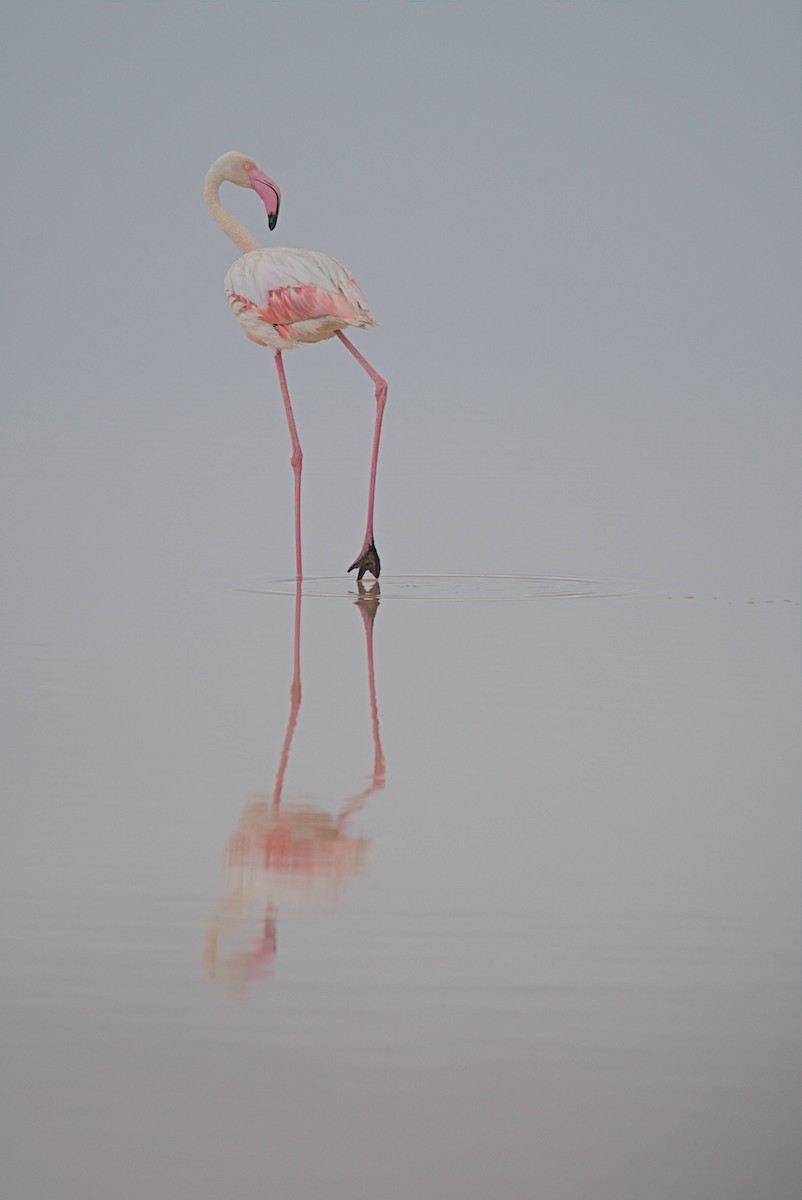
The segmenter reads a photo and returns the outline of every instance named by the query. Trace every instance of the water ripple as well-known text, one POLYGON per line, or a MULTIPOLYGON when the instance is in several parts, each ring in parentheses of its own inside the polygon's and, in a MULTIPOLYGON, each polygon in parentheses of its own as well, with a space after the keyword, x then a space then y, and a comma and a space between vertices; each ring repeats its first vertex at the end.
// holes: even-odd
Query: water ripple
MULTIPOLYGON (((381 600, 413 600, 463 602, 530 601, 549 599, 574 599, 605 598, 635 594, 638 589, 626 581, 533 575, 476 574, 416 574, 381 576, 381 600)), ((303 596, 355 600, 359 594, 356 583, 351 577, 307 577, 303 582, 303 596)), ((295 579, 255 580, 248 585, 241 585, 244 591, 273 595, 295 595, 296 585, 295 579)))

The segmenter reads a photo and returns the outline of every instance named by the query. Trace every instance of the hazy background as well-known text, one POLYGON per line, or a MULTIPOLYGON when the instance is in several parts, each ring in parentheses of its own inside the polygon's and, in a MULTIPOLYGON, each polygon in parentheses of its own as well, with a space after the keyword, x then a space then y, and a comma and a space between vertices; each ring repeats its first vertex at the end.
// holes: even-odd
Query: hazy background
MULTIPOLYGON (((212 223, 200 195, 206 166, 229 147, 251 154, 284 188, 280 223, 271 238, 258 198, 228 187, 222 197, 264 240, 325 250, 350 265, 382 324, 358 343, 390 383, 376 536, 387 569, 613 573, 700 589, 786 594, 798 588, 800 530, 799 279, 799 11, 797 3, 726 3, 469 5, 461 4, 37 4, 5 11, 4 24, 6 367, 4 452, 10 456, 10 511, 34 583, 56 585, 67 563, 101 556, 136 575, 145 567, 206 569, 189 557, 196 534, 224 555, 215 567, 241 575, 265 560, 281 575, 292 567, 288 442, 271 357, 245 341, 221 294, 222 276, 237 252, 212 223), (168 511, 157 500, 166 477, 176 485, 168 511)), ((327 574, 348 566, 360 543, 373 411, 372 388, 338 345, 291 355, 287 367, 305 453, 307 570, 327 574)))
MULTIPOLYGON (((4 761, 0 870, 4 1167, 10 1200, 249 1196, 593 1200, 797 1200, 800 1193, 799 820, 800 300, 799 6, 795 3, 366 4, 41 4, 6 6, 2 19, 4 335, 2 708, 4 761), (326 250, 350 266, 382 325, 354 338, 390 385, 379 471, 376 534, 386 574, 375 626, 375 682, 387 781, 345 825, 365 845, 364 864, 331 911, 275 902, 279 950, 264 980, 207 979, 209 934, 236 889, 225 856, 256 794, 270 797, 287 729, 293 651, 293 541, 289 442, 271 355, 246 341, 222 297, 222 276, 236 254, 204 208, 201 183, 210 161, 232 147, 250 155, 284 190, 279 225, 270 236, 257 196, 228 187, 221 198, 264 242, 326 250)), ((374 409, 371 383, 336 342, 285 356, 304 454, 304 562, 313 579, 302 602, 302 702, 285 781, 285 800, 334 816, 369 784, 374 763, 364 622, 345 570, 361 546, 374 409)), ((252 950, 264 930, 269 883, 255 871, 256 899, 230 939, 252 950)))

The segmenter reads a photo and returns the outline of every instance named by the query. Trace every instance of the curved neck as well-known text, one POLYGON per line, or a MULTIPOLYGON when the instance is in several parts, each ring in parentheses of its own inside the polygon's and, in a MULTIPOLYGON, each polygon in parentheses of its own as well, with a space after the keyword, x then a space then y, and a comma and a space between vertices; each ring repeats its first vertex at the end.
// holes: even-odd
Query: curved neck
POLYGON ((260 245, 246 228, 224 208, 219 199, 219 188, 222 181, 214 172, 210 171, 206 177, 204 185, 204 198, 217 224, 223 231, 236 245, 243 254, 261 248, 260 245))

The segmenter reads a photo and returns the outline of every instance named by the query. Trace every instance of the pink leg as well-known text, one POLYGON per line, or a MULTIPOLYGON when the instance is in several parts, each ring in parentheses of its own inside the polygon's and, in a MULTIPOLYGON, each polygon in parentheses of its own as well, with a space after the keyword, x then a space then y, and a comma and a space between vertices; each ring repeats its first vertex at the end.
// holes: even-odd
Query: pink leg
POLYGON ((338 331, 337 336, 368 374, 374 383, 377 406, 371 464, 366 532, 362 548, 357 558, 349 569, 358 568, 358 579, 362 578, 366 571, 370 571, 375 578, 379 577, 381 566, 374 542, 373 524, 376 475, 383 414, 387 396, 387 383, 371 366, 363 356, 342 332, 338 331))
POLYGON ((296 564, 297 580, 302 579, 301 522, 301 479, 303 456, 298 436, 291 404, 283 364, 282 355, 280 351, 274 354, 289 430, 292 446, 291 464, 294 474, 296 564))

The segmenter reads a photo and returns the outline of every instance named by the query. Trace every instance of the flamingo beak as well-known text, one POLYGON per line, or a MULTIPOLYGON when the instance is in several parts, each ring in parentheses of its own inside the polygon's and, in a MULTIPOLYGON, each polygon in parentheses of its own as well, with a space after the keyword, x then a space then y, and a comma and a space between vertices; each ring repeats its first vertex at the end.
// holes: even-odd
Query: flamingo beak
POLYGON ((281 197, 280 188, 265 173, 254 167, 248 173, 252 187, 262 199, 266 210, 269 229, 273 230, 277 222, 281 197))

